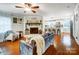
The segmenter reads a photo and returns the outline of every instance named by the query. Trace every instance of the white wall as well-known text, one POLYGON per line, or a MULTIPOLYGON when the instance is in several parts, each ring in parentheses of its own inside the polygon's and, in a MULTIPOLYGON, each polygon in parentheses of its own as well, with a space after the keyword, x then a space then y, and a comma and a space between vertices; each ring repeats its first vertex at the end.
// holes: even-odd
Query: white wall
POLYGON ((21 17, 19 16, 10 16, 12 17, 11 21, 12 19, 12 30, 16 32, 20 31, 24 31, 24 20, 22 16, 21 17), (13 23, 13 17, 22 18, 23 20, 23 22, 21 23, 13 23))
POLYGON ((12 30, 17 32, 18 31, 23 31, 24 29, 24 24, 12 24, 12 30))
POLYGON ((78 9, 79 4, 77 4, 74 10, 74 12, 73 17, 74 17, 72 21, 73 21, 73 35, 78 45, 79 45, 79 7, 78 9), (77 13, 77 17, 76 15, 77 13))

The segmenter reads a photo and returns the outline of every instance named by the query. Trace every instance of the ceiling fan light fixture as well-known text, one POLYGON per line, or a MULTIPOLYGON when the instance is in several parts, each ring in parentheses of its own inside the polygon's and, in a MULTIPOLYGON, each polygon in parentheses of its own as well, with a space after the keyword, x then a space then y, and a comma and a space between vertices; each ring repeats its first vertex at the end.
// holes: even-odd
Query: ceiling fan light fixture
POLYGON ((27 11, 31 11, 31 9, 30 8, 26 8, 23 10, 27 11))
POLYGON ((32 6, 37 6, 37 4, 36 3, 32 3, 32 6))

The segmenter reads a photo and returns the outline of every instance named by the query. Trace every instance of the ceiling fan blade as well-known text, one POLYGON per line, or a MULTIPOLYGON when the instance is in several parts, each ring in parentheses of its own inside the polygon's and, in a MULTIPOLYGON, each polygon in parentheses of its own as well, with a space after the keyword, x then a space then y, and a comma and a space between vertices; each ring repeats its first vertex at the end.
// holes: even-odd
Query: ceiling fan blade
POLYGON ((25 8, 22 6, 14 6, 17 8, 25 8))
POLYGON ((24 3, 26 7, 27 6, 31 7, 33 5, 30 3, 24 3))
POLYGON ((34 13, 36 13, 36 11, 34 10, 31 11, 34 13))
POLYGON ((40 7, 38 6, 34 6, 30 8, 34 9, 38 9, 40 7))

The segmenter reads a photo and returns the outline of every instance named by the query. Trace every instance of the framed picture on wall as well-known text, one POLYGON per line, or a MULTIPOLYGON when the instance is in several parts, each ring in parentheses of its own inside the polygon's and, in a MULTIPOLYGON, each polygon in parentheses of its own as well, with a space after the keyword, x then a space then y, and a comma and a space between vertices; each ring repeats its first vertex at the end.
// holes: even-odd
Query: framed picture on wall
POLYGON ((17 17, 13 17, 13 23, 17 23, 17 17))

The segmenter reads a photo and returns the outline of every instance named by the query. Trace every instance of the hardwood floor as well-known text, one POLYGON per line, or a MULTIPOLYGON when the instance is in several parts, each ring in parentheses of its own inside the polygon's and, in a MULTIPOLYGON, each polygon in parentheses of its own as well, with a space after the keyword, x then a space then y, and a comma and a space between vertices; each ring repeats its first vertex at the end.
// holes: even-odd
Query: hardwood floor
POLYGON ((19 55, 20 54, 19 49, 19 40, 17 40, 13 42, 12 41, 8 41, 1 43, 0 42, 0 47, 5 47, 7 49, 7 53, 5 54, 14 55, 19 55))
MULTIPOLYGON (((43 55, 79 55, 79 47, 76 42, 74 38, 72 36, 70 37, 71 41, 71 46, 69 47, 66 46, 61 42, 62 38, 61 38, 57 35, 55 35, 54 38, 55 38, 55 42, 53 42, 57 44, 55 45, 58 47, 56 47, 53 45, 50 46, 43 55)), ((71 36, 69 34, 64 34, 63 36, 67 35, 71 36)), ((67 44, 68 44, 68 43, 67 42, 67 44)))
MULTIPOLYGON (((63 37, 67 35, 69 36, 71 35, 65 34, 64 35, 63 34, 61 38, 59 35, 54 35, 54 43, 55 44, 51 45, 50 46, 45 52, 43 55, 79 55, 79 47, 76 42, 74 38, 72 36, 70 37, 71 41, 71 46, 68 47, 62 43, 63 37)), ((19 42, 20 40, 19 39, 13 42, 11 41, 5 41, 7 42, 0 43, 0 47, 5 47, 6 48, 9 55, 20 55, 19 42)), ((67 42, 64 44, 69 44, 67 42)), ((67 37, 67 39, 68 39, 68 38, 67 37)))

